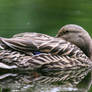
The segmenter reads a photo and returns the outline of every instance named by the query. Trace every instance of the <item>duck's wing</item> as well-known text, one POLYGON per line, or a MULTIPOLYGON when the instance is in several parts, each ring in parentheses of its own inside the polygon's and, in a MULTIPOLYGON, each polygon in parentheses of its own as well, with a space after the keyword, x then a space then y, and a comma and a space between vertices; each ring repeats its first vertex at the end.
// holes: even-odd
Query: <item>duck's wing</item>
POLYGON ((8 48, 6 49, 10 48, 21 51, 26 52, 37 51, 47 53, 51 53, 55 55, 70 55, 70 56, 74 54, 76 54, 74 53, 78 51, 76 50, 79 50, 77 47, 69 42, 68 42, 63 39, 57 38, 42 34, 36 33, 31 33, 29 34, 25 34, 21 37, 17 36, 19 37, 9 38, 0 38, 0 43, 3 48, 8 48))
POLYGON ((37 48, 35 44, 34 46, 34 42, 29 40, 29 38, 25 38, 19 37, 21 38, 9 38, 11 39, 5 38, 0 38, 0 45, 5 49, 12 48, 13 49, 21 51, 19 50, 23 51, 22 50, 26 51, 31 50, 37 50, 37 48))
POLYGON ((37 51, 42 43, 44 43, 49 41, 53 38, 51 37, 50 36, 38 33, 28 33, 30 34, 26 33, 20 33, 22 34, 18 34, 11 38, 0 38, 0 46, 2 46, 4 48, 8 48, 9 47, 13 49, 21 50, 28 51, 33 50, 37 51))

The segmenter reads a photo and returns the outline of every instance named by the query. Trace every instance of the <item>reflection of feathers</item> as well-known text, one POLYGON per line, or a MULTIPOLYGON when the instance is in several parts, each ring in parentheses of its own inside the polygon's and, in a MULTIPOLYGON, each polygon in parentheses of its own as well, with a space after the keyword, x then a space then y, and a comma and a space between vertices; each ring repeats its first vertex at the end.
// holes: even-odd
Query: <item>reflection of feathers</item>
POLYGON ((42 76, 36 79, 33 80, 40 83, 53 83, 57 82, 58 84, 58 82, 63 83, 68 83, 74 85, 78 84, 88 73, 91 69, 81 68, 82 69, 73 70, 69 70, 54 72, 47 72, 43 74, 45 76, 42 76))
POLYGON ((80 81, 82 81, 83 78, 87 75, 90 70, 91 69, 84 68, 80 68, 82 69, 72 70, 67 70, 55 72, 47 72, 47 71, 43 73, 33 72, 28 72, 28 71, 22 74, 23 73, 19 73, 13 74, 14 73, 9 73, 2 75, 4 76, 3 78, 1 74, 0 77, 0 83, 1 85, 3 81, 4 84, 4 81, 5 81, 5 84, 7 82, 11 83, 14 82, 12 83, 16 82, 17 84, 17 82, 21 84, 25 83, 29 83, 27 84, 31 83, 35 84, 33 83, 44 84, 50 84, 54 83, 59 84, 57 83, 68 85, 66 84, 71 84, 73 86, 77 85, 80 81), (5 79, 9 79, 8 80, 4 80, 5 79))

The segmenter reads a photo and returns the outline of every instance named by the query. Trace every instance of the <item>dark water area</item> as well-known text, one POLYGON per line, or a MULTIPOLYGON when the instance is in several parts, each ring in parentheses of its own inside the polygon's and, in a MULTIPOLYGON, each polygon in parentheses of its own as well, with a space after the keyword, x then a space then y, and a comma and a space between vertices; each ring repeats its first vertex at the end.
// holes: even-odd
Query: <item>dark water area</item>
MULTIPOLYGON (((58 31, 63 25, 68 24, 77 24, 81 26, 88 31, 91 36, 92 36, 92 30, 91 32, 92 26, 92 1, 90 0, 0 0, 0 36, 3 37, 10 37, 15 34, 17 33, 26 32, 33 32, 44 33, 50 35, 55 36, 58 31)), ((58 81, 58 78, 55 78, 51 76, 48 77, 45 75, 40 74, 36 73, 21 74, 15 73, 10 73, 2 74, 0 75, 0 79, 1 89, 0 87, 1 92, 92 92, 92 85, 91 87, 92 81, 92 74, 87 71, 86 74, 88 73, 88 75, 86 75, 84 80, 81 81, 81 83, 80 84, 76 86, 69 84, 72 80, 74 77, 70 78, 68 79, 69 83, 65 82, 65 84, 60 83, 62 82, 56 83, 48 83, 50 82, 57 79, 58 81), (43 83, 38 81, 41 79, 41 78, 46 80, 43 80, 42 79, 43 83), (47 81, 50 80, 49 82, 45 83, 44 82, 45 81, 47 81)), ((69 71, 70 76, 73 76, 70 74, 75 74, 75 72, 71 71, 69 71)), ((78 73, 77 76, 75 76, 75 78, 80 79, 78 82, 81 80, 78 76, 78 73)), ((80 73, 81 73, 79 70, 79 76, 81 76, 80 73)), ((61 73, 61 75, 64 74, 64 75, 68 74, 61 73)), ((82 72, 83 74, 84 75, 86 73, 82 72)), ((60 75, 59 78, 61 78, 62 79, 60 75)))

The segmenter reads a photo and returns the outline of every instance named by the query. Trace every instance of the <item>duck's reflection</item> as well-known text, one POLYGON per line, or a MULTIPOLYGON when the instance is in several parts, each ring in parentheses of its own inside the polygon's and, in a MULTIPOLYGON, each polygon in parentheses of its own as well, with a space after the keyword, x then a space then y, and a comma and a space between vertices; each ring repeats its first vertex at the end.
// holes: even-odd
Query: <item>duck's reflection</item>
POLYGON ((33 71, 28 71, 30 72, 26 71, 21 73, 22 72, 16 73, 9 73, 1 74, 0 77, 0 84, 3 91, 4 92, 64 92, 62 91, 69 92, 88 92, 89 89, 91 85, 91 78, 92 74, 91 73, 91 69, 81 68, 83 69, 76 70, 60 71, 53 71, 55 72, 49 71, 50 72, 45 71, 40 73, 33 71))

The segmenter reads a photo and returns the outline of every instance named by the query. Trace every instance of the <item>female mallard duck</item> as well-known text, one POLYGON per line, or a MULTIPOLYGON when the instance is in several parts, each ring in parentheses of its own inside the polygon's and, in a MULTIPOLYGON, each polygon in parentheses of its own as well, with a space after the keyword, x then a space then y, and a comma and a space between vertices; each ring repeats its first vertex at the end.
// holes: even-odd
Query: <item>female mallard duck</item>
POLYGON ((69 25, 65 25, 65 26, 61 28, 56 37, 52 37, 44 34, 36 33, 24 33, 13 36, 15 37, 9 38, 0 38, 0 43, 4 50, 2 50, 0 54, 0 58, 2 62, 0 63, 0 67, 3 68, 10 69, 14 68, 23 69, 36 69, 44 67, 53 68, 67 69, 71 68, 72 69, 76 69, 80 67, 87 67, 92 65, 91 61, 92 59, 92 53, 91 51, 92 47, 92 43, 91 38, 88 33, 87 31, 86 31, 81 27, 77 25, 71 24, 69 25))

